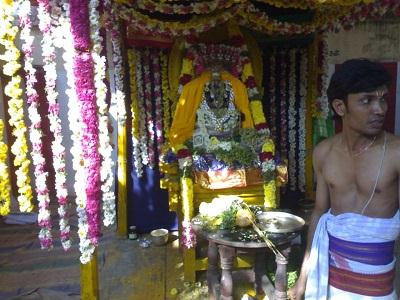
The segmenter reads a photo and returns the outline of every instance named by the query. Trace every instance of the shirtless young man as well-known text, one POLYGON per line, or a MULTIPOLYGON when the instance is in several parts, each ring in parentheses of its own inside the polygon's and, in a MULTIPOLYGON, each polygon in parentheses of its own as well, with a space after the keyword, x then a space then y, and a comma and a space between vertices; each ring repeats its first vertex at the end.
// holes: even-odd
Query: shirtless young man
POLYGON ((342 132, 317 144, 313 154, 313 161, 317 182, 315 207, 311 219, 308 236, 308 242, 300 276, 296 284, 289 292, 291 299, 301 300, 305 293, 305 299, 315 300, 330 299, 344 300, 351 299, 398 299, 394 290, 394 241, 399 237, 400 229, 399 201, 400 197, 400 139, 382 129, 388 106, 387 101, 390 76, 381 65, 364 59, 353 59, 345 62, 332 78, 328 90, 328 98, 334 111, 342 120, 343 128, 342 132))

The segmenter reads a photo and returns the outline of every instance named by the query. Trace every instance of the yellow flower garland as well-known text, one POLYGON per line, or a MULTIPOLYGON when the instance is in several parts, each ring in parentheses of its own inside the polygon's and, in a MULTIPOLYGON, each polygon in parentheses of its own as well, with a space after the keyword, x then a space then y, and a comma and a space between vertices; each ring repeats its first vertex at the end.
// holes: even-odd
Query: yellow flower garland
POLYGON ((253 118, 255 125, 261 124, 262 123, 266 123, 265 115, 264 114, 262 104, 260 100, 252 100, 254 101, 250 101, 250 108, 253 118))
POLYGON ((335 5, 348 6, 357 4, 362 3, 370 3, 375 0, 316 0, 312 1, 308 0, 295 0, 297 1, 289 0, 257 0, 263 2, 276 7, 291 8, 305 9, 312 8, 316 8, 326 6, 335 5))
MULTIPOLYGON (((8 147, 4 142, 0 140, 0 216, 4 216, 9 214, 11 205, 11 198, 10 193, 11 189, 8 170, 7 163, 7 153, 8 147)), ((4 125, 3 120, 0 119, 0 137, 4 136, 3 135, 3 131, 4 125)))
POLYGON ((136 67, 137 60, 136 55, 134 50, 128 50, 128 60, 130 77, 130 81, 131 103, 132 125, 131 133, 134 138, 139 139, 139 112, 137 96, 136 73, 135 69, 136 67))
POLYGON ((165 139, 168 140, 169 135, 169 131, 171 124, 171 111, 170 94, 168 80, 168 57, 166 53, 165 52, 161 52, 161 85, 162 89, 163 109, 163 127, 165 139))
POLYGON ((180 178, 181 186, 182 209, 183 215, 183 221, 189 221, 192 219, 193 215, 193 180, 189 177, 185 177, 183 176, 180 178))
MULTIPOLYGON (((271 180, 268 182, 264 182, 263 186, 264 192, 264 206, 267 207, 271 208, 275 208, 279 207, 279 204, 276 197, 276 182, 275 180, 271 180)), ((271 139, 267 139, 262 148, 262 152, 268 152, 273 154, 271 155, 275 155, 275 147, 274 143, 271 139)))
POLYGON ((5 88, 5 94, 11 98, 8 103, 9 107, 8 111, 10 115, 9 123, 13 128, 12 132, 16 139, 11 148, 11 152, 15 155, 14 166, 19 167, 16 172, 18 191, 19 193, 18 200, 21 212, 30 212, 33 210, 32 197, 32 189, 30 184, 29 171, 30 162, 27 156, 28 150, 27 140, 25 135, 27 130, 24 120, 23 104, 21 84, 22 78, 16 74, 21 67, 18 61, 20 56, 20 52, 14 44, 15 37, 18 31, 18 27, 12 26, 13 20, 13 2, 4 0, 0 2, 0 21, 4 26, 4 31, 0 33, 0 44, 4 45, 6 51, 0 58, 7 62, 3 68, 4 74, 11 76, 11 79, 5 88))

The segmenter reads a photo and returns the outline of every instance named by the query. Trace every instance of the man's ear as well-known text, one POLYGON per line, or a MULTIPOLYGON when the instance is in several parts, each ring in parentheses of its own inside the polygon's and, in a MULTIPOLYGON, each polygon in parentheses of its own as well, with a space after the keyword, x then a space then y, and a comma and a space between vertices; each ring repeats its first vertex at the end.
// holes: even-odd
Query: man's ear
POLYGON ((346 106, 343 100, 339 99, 334 99, 332 102, 332 107, 338 116, 343 117, 345 115, 346 111, 346 106))

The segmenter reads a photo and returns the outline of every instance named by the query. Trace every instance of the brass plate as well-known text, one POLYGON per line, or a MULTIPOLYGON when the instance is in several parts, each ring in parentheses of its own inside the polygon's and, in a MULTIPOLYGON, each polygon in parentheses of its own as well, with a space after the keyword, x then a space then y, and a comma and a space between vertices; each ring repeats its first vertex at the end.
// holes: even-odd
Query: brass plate
POLYGON ((304 219, 292 214, 284 212, 270 211, 272 212, 263 212, 257 215, 257 219, 260 229, 268 232, 275 233, 288 233, 295 232, 301 230, 305 223, 304 219))

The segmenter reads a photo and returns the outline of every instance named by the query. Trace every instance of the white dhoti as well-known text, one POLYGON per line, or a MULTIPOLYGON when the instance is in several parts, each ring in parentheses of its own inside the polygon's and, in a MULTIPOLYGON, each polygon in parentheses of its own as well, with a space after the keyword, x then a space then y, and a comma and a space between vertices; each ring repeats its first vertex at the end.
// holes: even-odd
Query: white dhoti
POLYGON ((328 212, 321 216, 314 235, 310 255, 308 267, 309 272, 306 289, 305 299, 312 300, 322 300, 329 299, 344 300, 348 299, 367 300, 371 299, 378 300, 398 300, 393 287, 395 260, 393 253, 393 246, 400 233, 400 214, 399 210, 393 218, 373 218, 355 213, 346 213, 335 216, 328 212))

